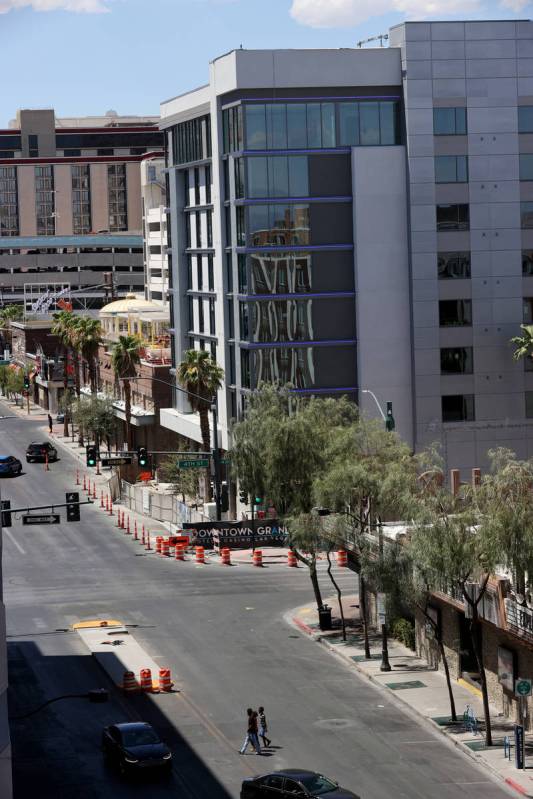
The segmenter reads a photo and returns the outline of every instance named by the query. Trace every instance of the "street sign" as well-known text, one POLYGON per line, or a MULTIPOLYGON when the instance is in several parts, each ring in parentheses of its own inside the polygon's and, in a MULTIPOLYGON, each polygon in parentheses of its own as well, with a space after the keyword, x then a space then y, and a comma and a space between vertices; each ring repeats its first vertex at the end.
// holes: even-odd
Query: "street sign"
POLYGON ((220 460, 220 464, 223 465, 228 465, 231 463, 230 458, 223 458, 221 459, 220 460))
POLYGON ((515 765, 517 769, 524 769, 524 726, 516 724, 514 728, 515 754, 515 765))
POLYGON ((386 608, 385 610, 386 594, 379 592, 377 595, 377 609, 379 624, 382 626, 386 624, 386 608))
POLYGON ((23 525, 35 525, 56 524, 60 522, 60 514, 53 514, 33 515, 29 514, 22 516, 22 521, 23 525))
POLYGON ((209 465, 209 459, 190 459, 188 460, 181 460, 177 462, 178 468, 207 468, 209 465))
POLYGON ((521 697, 526 697, 532 695, 532 680, 528 679, 523 679, 521 678, 516 680, 515 685, 515 695, 521 697))
POLYGON ((112 456, 105 458, 101 458, 101 466, 109 466, 131 464, 132 462, 132 456, 112 456))

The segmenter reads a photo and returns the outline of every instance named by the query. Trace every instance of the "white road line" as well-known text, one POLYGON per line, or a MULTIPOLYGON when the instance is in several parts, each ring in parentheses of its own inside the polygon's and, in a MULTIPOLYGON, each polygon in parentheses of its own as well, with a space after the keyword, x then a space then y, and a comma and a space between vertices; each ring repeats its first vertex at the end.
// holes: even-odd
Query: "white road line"
POLYGON ((26 555, 26 552, 13 536, 8 529, 4 528, 4 533, 19 551, 22 555, 26 555))

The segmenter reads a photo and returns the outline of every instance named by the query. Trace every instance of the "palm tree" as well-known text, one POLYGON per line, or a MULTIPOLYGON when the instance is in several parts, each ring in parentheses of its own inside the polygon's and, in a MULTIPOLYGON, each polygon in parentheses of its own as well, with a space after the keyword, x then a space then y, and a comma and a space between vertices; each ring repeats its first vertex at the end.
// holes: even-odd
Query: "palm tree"
POLYGON ((23 317, 23 308, 21 305, 11 304, 4 307, 0 311, 0 329, 6 333, 5 339, 11 344, 12 340, 11 322, 19 320, 23 317))
POLYGON ((516 348, 513 354, 514 360, 518 360, 524 357, 533 357, 533 325, 525 325, 523 324, 520 326, 523 331, 523 335, 514 337, 511 339, 511 343, 515 344, 516 348))
POLYGON ((76 325, 76 339, 78 348, 88 365, 90 388, 93 395, 97 394, 97 358, 99 346, 102 342, 102 330, 100 320, 89 317, 78 317, 76 325))
POLYGON ((210 438, 209 413, 210 407, 218 389, 223 385, 224 371, 211 357, 207 351, 191 349, 184 352, 183 359, 177 368, 176 373, 178 380, 189 394, 189 399, 192 409, 199 413, 203 450, 208 453, 211 449, 210 438))
POLYGON ((142 344, 138 336, 132 335, 120 336, 118 340, 113 346, 111 358, 113 369, 117 378, 122 378, 124 387, 126 426, 126 439, 129 449, 133 444, 131 434, 131 393, 130 378, 136 376, 136 368, 140 362, 140 351, 142 344))
MULTIPOLYGON (((57 337, 63 346, 64 356, 63 380, 64 396, 66 398, 68 391, 68 357, 69 353, 73 347, 73 339, 75 322, 75 318, 71 311, 62 310, 54 314, 54 322, 51 329, 51 333, 57 337)), ((64 437, 68 437, 68 415, 65 410, 64 423, 64 437)))

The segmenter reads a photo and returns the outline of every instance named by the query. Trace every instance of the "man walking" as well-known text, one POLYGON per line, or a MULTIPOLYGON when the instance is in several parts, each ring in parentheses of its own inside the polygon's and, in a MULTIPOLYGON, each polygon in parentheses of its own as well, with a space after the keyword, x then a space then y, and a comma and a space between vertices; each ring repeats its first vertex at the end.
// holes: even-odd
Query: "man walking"
POLYGON ((268 729, 264 707, 260 706, 258 709, 259 735, 262 739, 264 748, 270 747, 271 743, 271 739, 268 738, 267 733, 268 729))
POLYGON ((53 432, 53 422, 52 417, 49 412, 48 415, 48 419, 49 433, 52 434, 53 432))
POLYGON ((258 738, 258 713, 251 708, 247 708, 247 731, 241 748, 239 751, 240 755, 245 754, 249 742, 254 748, 257 755, 261 755, 261 751, 258 738))

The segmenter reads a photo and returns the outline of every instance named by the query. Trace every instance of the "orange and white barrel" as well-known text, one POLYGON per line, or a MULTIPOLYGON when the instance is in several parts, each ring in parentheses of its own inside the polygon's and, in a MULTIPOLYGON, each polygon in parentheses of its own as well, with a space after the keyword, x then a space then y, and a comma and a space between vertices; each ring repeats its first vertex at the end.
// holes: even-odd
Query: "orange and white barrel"
POLYGON ((253 565, 257 567, 263 567, 262 550, 255 550, 253 554, 253 565))
POLYGON ((143 692, 151 692, 153 687, 151 670, 147 668, 141 669, 140 674, 140 687, 143 692))
POLYGON ((347 553, 346 551, 341 549, 337 551, 337 565, 340 567, 347 567, 348 563, 347 557, 347 553))
POLYGON ((160 555, 166 557, 170 556, 169 555, 169 543, 168 539, 163 539, 160 544, 160 555))
POLYGON ((225 547, 221 549, 221 564, 224 565, 231 565, 231 550, 227 547, 225 547))
POLYGON ((288 550, 287 555, 287 565, 290 567, 297 567, 297 559, 295 554, 292 550, 288 550))
POLYGON ((184 561, 185 559, 185 549, 186 549, 184 544, 176 544, 175 549, 175 559, 180 561, 184 561))
POLYGON ((166 668, 159 668, 159 687, 161 691, 171 691, 173 684, 171 680, 171 673, 170 669, 166 668))
POLYGON ((156 552, 160 554, 161 552, 161 544, 163 540, 163 536, 156 536, 155 541, 156 543, 155 548, 156 552))
POLYGON ((200 563, 204 564, 205 562, 205 554, 204 547, 202 546, 196 546, 195 551, 196 555, 195 556, 196 563, 200 563))
POLYGON ((134 672, 130 671, 125 671, 123 677, 123 691, 126 693, 135 693, 139 691, 139 686, 136 679, 134 672))

